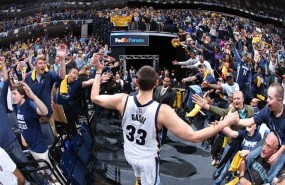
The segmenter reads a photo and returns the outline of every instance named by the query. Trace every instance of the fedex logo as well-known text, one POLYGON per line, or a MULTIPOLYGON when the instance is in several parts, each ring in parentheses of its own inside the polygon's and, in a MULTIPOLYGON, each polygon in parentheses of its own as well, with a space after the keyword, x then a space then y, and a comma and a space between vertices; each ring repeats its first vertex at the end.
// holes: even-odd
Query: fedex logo
POLYGON ((128 38, 124 38, 118 39, 120 38, 115 38, 115 43, 143 43, 146 41, 143 39, 138 39, 128 38))

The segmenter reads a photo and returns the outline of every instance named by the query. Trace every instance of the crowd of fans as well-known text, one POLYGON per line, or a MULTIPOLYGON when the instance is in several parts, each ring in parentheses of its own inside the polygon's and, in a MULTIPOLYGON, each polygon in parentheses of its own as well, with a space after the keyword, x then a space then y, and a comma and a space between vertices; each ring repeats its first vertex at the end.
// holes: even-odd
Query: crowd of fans
MULTIPOLYGON (((283 108, 285 79, 284 72, 284 29, 251 21, 243 18, 227 16, 222 14, 198 10, 156 10, 150 7, 144 7, 135 9, 127 8, 110 10, 108 9, 96 12, 97 16, 109 21, 110 16, 124 16, 133 15, 133 19, 126 27, 130 29, 151 30, 162 31, 166 25, 170 25, 173 30, 177 30, 178 38, 172 40, 173 47, 184 47, 189 55, 186 61, 173 61, 173 69, 160 69, 159 73, 161 90, 176 86, 178 81, 174 64, 186 69, 191 69, 190 75, 183 78, 181 82, 186 83, 182 117, 195 117, 199 111, 206 116, 202 128, 208 123, 219 119, 226 115, 231 107, 239 113, 241 119, 248 118, 252 120, 248 122, 242 121, 239 126, 226 129, 215 137, 212 144, 213 166, 222 162, 214 176, 215 183, 219 184, 225 179, 231 179, 228 170, 234 156, 227 153, 235 154, 233 147, 248 151, 241 153, 244 159, 246 154, 254 165, 261 165, 263 172, 251 180, 243 165, 239 171, 240 183, 246 179, 258 183, 269 183, 279 176, 284 163, 283 144, 284 139, 283 108), (265 140, 265 144, 257 145, 261 139, 265 140), (261 151, 268 149, 268 153, 264 156, 261 151), (260 127, 261 123, 265 123, 265 129, 260 127), (275 120, 277 124, 272 125, 271 120, 275 120), (242 141, 235 141, 235 137, 242 141), (224 140, 225 146, 221 147, 224 140), (269 105, 265 106, 267 100, 269 105), (274 133, 267 133, 274 130, 274 133), (247 126, 245 130, 243 126, 247 126), (266 139, 262 139, 267 135, 266 139)), ((122 74, 120 74, 118 61, 112 57, 112 50, 98 38, 91 36, 75 36, 71 34, 55 38, 43 37, 24 41, 20 40, 12 44, 7 48, 3 48, 1 52, 1 60, 2 74, 1 87, 5 87, 4 79, 10 83, 10 91, 18 91, 23 93, 19 88, 23 88, 31 99, 33 99, 41 110, 37 115, 43 115, 47 110, 51 116, 51 104, 62 104, 67 115, 67 119, 70 124, 77 122, 75 116, 79 111, 71 108, 78 107, 73 99, 83 98, 77 94, 84 94, 83 100, 90 98, 90 90, 82 93, 82 89, 87 88, 93 84, 94 68, 90 63, 93 55, 100 55, 106 66, 104 71, 108 73, 102 76, 103 83, 100 94, 112 94, 124 92, 129 94, 136 90, 135 82, 136 70, 133 66, 122 74), (46 95, 42 100, 40 90, 33 85, 35 80, 41 82, 41 77, 48 74, 51 83, 45 87, 46 95), (25 84, 18 88, 13 87, 20 81, 26 81, 31 90, 25 84), (69 90, 61 86, 62 82, 70 85, 69 90), (39 97, 46 107, 41 104, 35 96, 39 97), (29 92, 33 90, 35 94, 29 92)), ((93 12, 69 11, 69 15, 51 11, 43 17, 32 17, 33 20, 46 18, 51 20, 55 17, 70 18, 89 16, 93 12)), ((11 95, 1 104, 6 106, 13 104, 12 98, 15 94, 11 95)), ((119 118, 118 112, 110 110, 107 118, 119 118)), ((103 112, 100 107, 96 106, 96 113, 99 122, 103 112)), ((24 139, 32 145, 30 138, 23 133, 24 139)), ((9 114, 14 110, 13 106, 8 106, 8 110, 9 114)), ((157 92, 155 98, 159 101, 161 92, 157 92)), ((2 148, 6 149, 12 143, 7 143, 2 148)), ((251 165, 247 171, 255 172, 251 165)), ((53 127, 53 131, 56 136, 58 132, 53 127)), ((8 94, 1 92, 2 96, 8 94)), ((2 132, 6 129, 0 127, 2 132)), ((25 129, 21 123, 21 129, 25 129)), ((11 150, 7 151, 11 156, 11 150)), ((83 110, 84 106, 78 109, 83 110)))
POLYGON ((92 10, 67 10, 61 11, 51 10, 39 13, 36 13, 33 15, 21 18, 14 18, 5 20, 1 20, 0 28, 0 32, 5 32, 12 31, 18 28, 30 25, 32 26, 36 26, 40 23, 46 23, 54 21, 69 20, 84 20, 93 19, 95 12, 92 8, 92 10))
MULTIPOLYGON (((84 19, 88 19, 93 18, 93 15, 96 14, 95 10, 82 11, 80 10, 73 11, 65 10, 60 10, 56 11, 44 10, 44 12, 39 12, 32 15, 28 17, 16 18, 16 17, 12 19, 8 20, 2 19, 0 26, 0 32, 4 32, 11 31, 20 27, 37 24, 38 23, 42 23, 57 20, 84 19)), ((264 6, 257 1, 246 1, 244 2, 239 0, 235 1, 228 1, 209 0, 205 1, 201 1, 200 3, 212 3, 225 6, 231 7, 237 9, 242 9, 246 11, 251 12, 257 15, 268 16, 280 19, 284 21, 284 18, 282 13, 280 13, 284 11, 281 8, 280 10, 274 5, 269 3, 268 6, 264 6)), ((30 7, 31 5, 35 6, 56 5, 73 1, 52 1, 46 0, 48 1, 33 2, 22 4, 15 4, 9 5, 9 9, 17 9, 21 8, 30 7)), ((162 22, 162 24, 167 24, 171 25, 172 19, 168 20, 165 16, 168 14, 163 14, 163 18, 159 18, 162 16, 158 15, 155 17, 149 17, 147 16, 143 18, 148 24, 150 19, 158 20, 159 24, 162 22)), ((136 17, 143 16, 144 12, 142 11, 134 12, 123 12, 123 14, 133 15, 136 22, 136 17)), ((84 2, 96 2, 94 1, 81 1, 84 2)), ((6 10, 5 6, 2 11, 2 12, 6 10)), ((134 27, 132 28, 139 29, 138 27, 134 27)), ((148 27, 146 27, 146 30, 149 30, 148 27)), ((162 4, 165 1, 161 1, 162 4)))
MULTIPOLYGON (((25 9, 27 9, 45 6, 54 5, 59 5, 67 3, 73 2, 75 1, 69 0, 44 0, 40 1, 31 1, 23 3, 24 2, 18 1, 20 2, 15 2, 7 4, 3 6, 2 7, 1 12, 6 13, 4 12, 14 11, 16 12, 18 10, 25 11, 25 9)), ((96 0, 82 0, 79 2, 96 2, 96 0)))

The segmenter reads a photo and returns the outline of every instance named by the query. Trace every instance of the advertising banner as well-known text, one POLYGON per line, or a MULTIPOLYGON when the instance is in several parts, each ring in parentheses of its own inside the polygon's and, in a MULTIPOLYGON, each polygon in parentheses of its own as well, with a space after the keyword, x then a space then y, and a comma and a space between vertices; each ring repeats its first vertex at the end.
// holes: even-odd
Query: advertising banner
POLYGON ((111 33, 110 42, 110 46, 114 47, 119 46, 149 46, 149 35, 142 34, 138 33, 130 33, 124 32, 126 33, 111 33))

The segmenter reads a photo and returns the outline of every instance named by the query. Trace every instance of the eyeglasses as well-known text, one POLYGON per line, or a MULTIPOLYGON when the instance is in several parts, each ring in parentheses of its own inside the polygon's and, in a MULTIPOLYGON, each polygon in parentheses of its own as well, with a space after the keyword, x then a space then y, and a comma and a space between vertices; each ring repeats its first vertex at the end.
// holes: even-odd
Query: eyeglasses
POLYGON ((267 143, 266 144, 266 140, 263 144, 263 146, 264 146, 270 151, 274 149, 272 146, 267 143))
POLYGON ((163 82, 170 83, 170 81, 163 80, 165 81, 163 82))

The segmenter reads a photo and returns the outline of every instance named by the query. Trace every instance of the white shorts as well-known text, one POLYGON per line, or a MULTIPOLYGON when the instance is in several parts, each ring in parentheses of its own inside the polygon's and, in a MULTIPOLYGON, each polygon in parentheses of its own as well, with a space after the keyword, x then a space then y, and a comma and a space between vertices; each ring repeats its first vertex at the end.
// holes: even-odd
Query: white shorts
POLYGON ((160 184, 159 169, 159 158, 138 159, 134 159, 126 155, 125 154, 127 162, 131 165, 134 171, 136 178, 140 178, 141 180, 141 184, 144 185, 156 185, 160 184))

